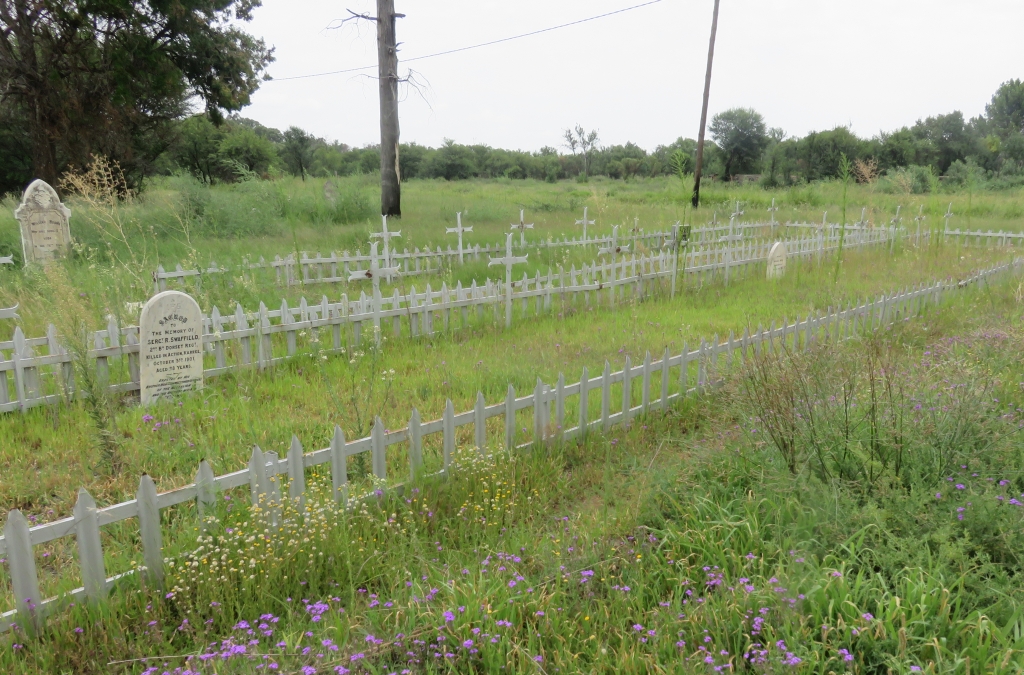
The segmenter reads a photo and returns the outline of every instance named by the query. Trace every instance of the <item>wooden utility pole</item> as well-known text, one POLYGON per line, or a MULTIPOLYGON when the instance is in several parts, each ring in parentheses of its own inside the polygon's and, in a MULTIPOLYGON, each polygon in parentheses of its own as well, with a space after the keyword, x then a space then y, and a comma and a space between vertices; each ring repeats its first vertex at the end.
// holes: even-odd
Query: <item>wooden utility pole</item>
POLYGON ((715 0, 708 56, 700 126, 698 138, 695 173, 695 181, 692 199, 692 204, 694 208, 698 207, 703 158, 708 106, 712 73, 712 68, 719 10, 719 0, 715 0))
POLYGON ((395 13, 394 0, 377 0, 377 28, 381 147, 381 212, 383 216, 401 217, 399 153, 398 76, 398 60, 395 21, 405 15, 395 13))

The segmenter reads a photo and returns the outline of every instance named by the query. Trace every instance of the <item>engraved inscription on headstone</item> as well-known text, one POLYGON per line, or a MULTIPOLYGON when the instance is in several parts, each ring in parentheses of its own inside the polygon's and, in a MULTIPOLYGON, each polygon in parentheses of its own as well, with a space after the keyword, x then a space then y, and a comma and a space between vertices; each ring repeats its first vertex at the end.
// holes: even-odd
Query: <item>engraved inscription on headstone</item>
POLYGON ((777 242, 772 246, 767 259, 767 279, 772 279, 781 278, 785 273, 787 258, 787 251, 784 242, 777 242))
POLYGON ((152 297, 143 307, 140 320, 140 389, 141 403, 145 405, 160 398, 171 397, 182 392, 197 390, 203 388, 202 313, 196 301, 187 294, 177 291, 164 291, 152 297))
POLYGON ((20 223, 25 264, 34 263, 45 264, 66 253, 71 243, 69 226, 70 210, 62 204, 53 188, 44 181, 37 179, 31 183, 25 192, 21 203, 14 213, 15 217, 20 223))

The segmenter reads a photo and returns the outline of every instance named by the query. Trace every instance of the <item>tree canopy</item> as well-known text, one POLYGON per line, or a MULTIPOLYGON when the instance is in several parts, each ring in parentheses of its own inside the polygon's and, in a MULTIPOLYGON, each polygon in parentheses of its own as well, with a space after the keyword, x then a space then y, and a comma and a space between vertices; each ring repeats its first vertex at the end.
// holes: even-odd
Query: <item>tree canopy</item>
POLYGON ((92 155, 102 155, 120 162, 130 177, 144 174, 153 160, 171 144, 173 127, 168 123, 187 114, 190 100, 200 101, 213 122, 221 122, 224 112, 238 110, 248 103, 273 55, 263 42, 240 29, 237 22, 248 21, 260 0, 34 0, 0 0, 0 103, 3 118, 19 120, 20 143, 29 150, 32 175, 56 184, 59 173, 67 166, 84 166, 92 155))
POLYGON ((769 144, 768 130, 763 117, 752 108, 733 108, 717 114, 713 117, 709 127, 711 134, 724 156, 724 177, 728 180, 734 173, 755 173, 762 153, 769 144))

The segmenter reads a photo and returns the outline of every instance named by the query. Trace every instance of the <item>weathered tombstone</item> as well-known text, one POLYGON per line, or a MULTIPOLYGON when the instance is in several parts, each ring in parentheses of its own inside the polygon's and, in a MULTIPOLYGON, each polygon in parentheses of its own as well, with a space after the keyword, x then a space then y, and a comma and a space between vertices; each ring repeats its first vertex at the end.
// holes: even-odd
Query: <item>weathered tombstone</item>
POLYGON ((32 182, 25 191, 21 204, 14 212, 15 218, 20 222, 22 239, 24 261, 26 265, 33 263, 47 264, 67 252, 71 242, 69 223, 71 211, 61 203, 57 194, 52 187, 42 180, 37 179, 32 182))
POLYGON ((787 258, 787 250, 784 242, 776 242, 772 247, 767 258, 767 270, 766 279, 774 279, 781 278, 785 273, 787 258))
POLYGON ((140 398, 143 405, 183 392, 201 389, 203 385, 202 316, 199 306, 194 299, 185 293, 171 290, 162 292, 152 297, 143 307, 140 320, 140 398))
POLYGON ((323 190, 325 200, 333 207, 336 206, 338 195, 337 189, 333 182, 329 181, 325 182, 323 190))

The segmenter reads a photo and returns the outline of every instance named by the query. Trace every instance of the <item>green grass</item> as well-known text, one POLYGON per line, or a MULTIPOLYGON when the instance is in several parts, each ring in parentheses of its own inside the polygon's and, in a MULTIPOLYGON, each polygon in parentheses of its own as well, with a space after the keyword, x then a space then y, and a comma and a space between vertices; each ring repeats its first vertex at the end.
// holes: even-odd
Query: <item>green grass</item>
MULTIPOLYGON (((323 198, 323 181, 295 179, 204 187, 181 177, 157 180, 130 204, 111 209, 86 205, 81 198, 70 197, 72 235, 81 243, 68 270, 73 283, 88 297, 97 320, 109 314, 124 316, 123 303, 144 300, 152 290, 151 274, 160 263, 171 270, 177 262, 188 268, 207 267, 212 260, 221 265, 238 265, 244 257, 269 259, 292 252, 369 251, 368 234, 381 228, 373 207, 377 192, 372 175, 336 179, 342 199, 334 209, 323 198), (114 216, 126 234, 124 242, 111 222, 114 216)), ((841 186, 837 183, 822 183, 769 192, 755 186, 714 185, 705 189, 703 207, 694 213, 678 180, 662 178, 625 182, 595 177, 589 183, 494 180, 455 181, 413 180, 403 186, 403 218, 391 226, 402 231, 399 247, 455 247, 457 239, 443 230, 455 225, 455 213, 462 210, 464 224, 475 229, 465 236, 465 245, 502 243, 521 207, 526 209, 528 221, 536 224, 530 239, 582 235, 582 227, 574 224, 585 205, 597 223, 590 231, 609 234, 614 223, 631 227, 635 217, 646 231, 669 229, 675 221, 699 225, 710 220, 716 211, 721 222, 740 200, 749 220, 765 220, 771 200, 776 198, 778 221, 820 222, 826 209, 832 222, 840 220, 841 186)), ((924 206, 925 228, 941 229, 948 202, 954 203, 951 227, 967 227, 969 200, 971 228, 1020 231, 1024 200, 1020 191, 940 195, 891 195, 870 186, 852 185, 849 193, 848 221, 858 220, 863 205, 871 222, 885 226, 901 204, 905 226, 912 230, 919 207, 924 206)), ((230 275, 225 278, 209 277, 200 296, 205 310, 217 303, 223 311, 240 301, 248 307, 263 299, 272 308, 303 293, 337 299, 346 288, 335 285, 283 290, 260 276, 230 275)), ((20 303, 26 327, 43 331, 53 315, 45 297, 38 295, 39 277, 21 271, 0 269, 0 307, 20 303)), ((593 253, 551 251, 531 254, 529 264, 516 269, 516 275, 555 268, 560 262, 592 262, 593 253)), ((0 209, 0 254, 21 254, 19 227, 13 216, 16 201, 9 197, 0 209)), ((495 275, 481 263, 448 274, 449 282, 495 275)), ((439 287, 441 281, 426 278, 405 282, 422 288, 428 281, 439 287)), ((13 328, 0 325, 0 339, 13 328)))
MULTIPOLYGON (((269 612, 281 618, 271 645, 284 638, 290 652, 313 639, 327 651, 320 661, 276 654, 284 673, 363 651, 366 672, 391 672, 399 664, 398 633, 435 638, 445 610, 457 613, 446 634, 459 644, 507 619, 500 646, 434 671, 491 671, 503 666, 534 672, 708 672, 697 651, 705 634, 734 661, 756 641, 766 646, 782 639, 802 664, 782 667, 775 652, 765 672, 907 672, 915 664, 937 673, 1017 672, 1020 648, 1019 521, 982 519, 961 525, 923 482, 909 498, 889 488, 865 495, 860 485, 825 482, 808 469, 792 476, 763 439, 749 435, 751 409, 737 380, 712 396, 642 420, 630 430, 547 451, 499 455, 493 466, 465 456, 465 471, 449 483, 423 483, 414 503, 391 494, 348 516, 315 499, 287 536, 257 546, 246 538, 261 528, 243 489, 226 495, 216 542, 238 564, 254 560, 254 578, 231 571, 223 579, 176 573, 174 599, 124 587, 103 608, 74 607, 57 615, 39 638, 0 635, 0 664, 4 672, 143 672, 153 662, 106 666, 109 661, 198 652, 203 644, 232 635, 235 622, 269 612), (480 561, 500 551, 522 558, 515 565, 533 593, 486 576, 480 561), (705 567, 715 564, 733 590, 747 577, 755 591, 706 592, 695 610, 684 590, 707 588, 705 567), (332 599, 347 609, 314 623, 298 601, 332 599), (754 641, 748 611, 768 607, 771 628, 754 641), (690 660, 680 660, 673 635, 683 630, 690 660), (395 603, 389 612, 369 605, 369 592, 395 603), (413 602, 433 588, 439 589, 432 603, 413 602), (656 633, 642 643, 634 623, 656 633), (319 642, 329 638, 341 648, 333 653, 319 642)), ((551 315, 523 317, 518 302, 512 332, 486 316, 463 329, 420 339, 388 339, 381 352, 365 348, 322 360, 312 334, 299 336, 301 356, 267 374, 250 371, 212 379, 202 393, 144 410, 122 400, 108 401, 117 452, 104 451, 88 409, 79 402, 0 416, 0 512, 17 507, 42 522, 69 514, 80 485, 104 505, 132 498, 142 472, 154 477, 160 492, 191 482, 202 458, 219 474, 243 468, 254 444, 283 455, 295 433, 308 451, 325 447, 336 424, 352 439, 366 434, 375 414, 391 429, 403 428, 414 406, 426 420, 439 418, 447 399, 464 412, 482 390, 489 404, 503 399, 510 382, 521 394, 564 373, 568 381, 622 362, 720 336, 939 278, 958 278, 1006 258, 1005 252, 937 245, 847 252, 836 282, 832 262, 793 264, 781 282, 766 284, 762 266, 730 284, 691 284, 670 301, 664 286, 645 302, 622 301, 617 308, 556 307, 551 315)), ((321 183, 296 181, 216 188, 196 197, 194 185, 162 184, 114 215, 133 232, 125 246, 83 248, 52 272, 0 270, 0 307, 19 302, 27 333, 40 335, 48 321, 92 323, 150 292, 148 273, 158 260, 225 261, 251 254, 364 246, 376 219, 352 217, 371 182, 359 177, 342 185, 347 212, 325 210, 321 183), (189 199, 203 203, 201 216, 188 216, 189 199), (239 206, 267 211, 241 219, 239 206)), ((639 218, 651 230, 678 220, 707 221, 713 206, 689 215, 676 182, 654 181, 552 184, 499 181, 408 183, 402 236, 413 245, 448 245, 437 233, 462 209, 481 243, 497 241, 523 206, 533 213, 538 235, 578 234, 569 223, 586 203, 600 226, 639 218)), ((892 337, 909 359, 949 336, 966 346, 951 356, 998 385, 1000 399, 1020 405, 1020 330, 1020 286, 1002 285, 953 299, 953 306, 892 337), (995 349, 981 349, 984 331, 1001 336, 995 349)), ((309 295, 342 290, 281 289, 258 279, 207 280, 198 295, 203 308, 309 295)), ((44 596, 80 585, 72 538, 35 548, 44 596)), ((839 199, 835 184, 777 193, 781 218, 816 220, 839 199)), ((181 562, 195 549, 199 524, 191 504, 164 510, 165 554, 181 562)), ((108 575, 140 564, 137 525, 128 522, 102 529, 108 575)), ((973 227, 1014 229, 1019 194, 973 195, 973 227)), ((1010 433, 992 448, 976 446, 993 475, 1018 476, 1020 442, 1010 433)), ((732 187, 707 192, 724 210, 734 198, 745 202, 748 216, 770 202, 773 192, 732 187)), ((96 243, 104 230, 101 210, 76 209, 82 239, 96 243)), ((872 203, 878 214, 895 211, 896 197, 856 186, 850 203, 872 203)), ((424 448, 428 470, 440 468, 440 440, 431 436, 424 448)), ((356 491, 372 487, 361 459, 349 463, 356 491)), ((404 453, 392 452, 387 471, 396 480, 408 473, 404 453)), ((0 606, 14 604, 6 568, 0 568, 0 606)), ((941 380, 939 370, 907 382, 923 392, 941 380)), ((416 285, 486 273, 482 264, 416 285)), ((238 659, 217 666, 217 672, 257 672, 238 659)), ((554 251, 547 259, 531 254, 531 270, 560 262, 554 251)), ((927 196, 932 227, 946 206, 927 196)), ((0 215, 0 245, 14 224, 0 215)), ((115 358, 110 368, 123 376, 124 362, 115 358)), ((995 499, 981 483, 977 494, 995 499)))
MULTIPOLYGON (((1023 372, 1017 355, 1024 346, 1019 279, 959 294, 942 310, 871 340, 811 353, 809 363, 854 364, 882 344, 894 354, 908 395, 926 398, 970 374, 972 413, 957 418, 965 424, 989 425, 999 433, 998 441, 977 446, 969 434, 954 460, 969 468, 903 485, 891 471, 873 492, 851 482, 822 480, 810 469, 791 473, 779 453, 751 429, 752 407, 738 371, 718 391, 581 444, 497 454, 488 462, 465 450, 450 481, 423 481, 402 495, 387 493, 350 513, 338 512, 326 498, 325 475, 312 478, 313 494, 301 515, 286 504, 284 530, 270 535, 262 514, 243 507, 245 491, 229 494, 202 541, 174 543, 170 598, 144 589, 121 591, 103 608, 74 607, 55 616, 38 638, 6 637, 0 660, 6 672, 162 672, 180 665, 204 673, 259 673, 258 665, 276 663, 280 672, 331 673, 339 665, 354 673, 467 672, 707 673, 727 664, 732 672, 857 673, 1016 673, 1024 666, 1020 548, 1022 509, 1006 502, 1024 490, 1019 470, 1024 448, 1017 434, 1023 372), (183 661, 183 655, 217 654, 239 644, 262 657, 183 661)), ((931 439, 935 433, 922 425, 914 432, 931 439)))

